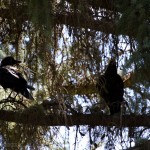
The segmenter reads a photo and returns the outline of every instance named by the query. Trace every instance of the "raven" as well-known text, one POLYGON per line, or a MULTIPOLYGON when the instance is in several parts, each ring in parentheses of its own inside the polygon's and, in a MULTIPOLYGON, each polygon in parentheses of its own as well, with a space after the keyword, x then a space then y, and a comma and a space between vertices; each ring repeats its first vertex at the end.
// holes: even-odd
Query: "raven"
POLYGON ((110 110, 110 114, 112 115, 121 111, 121 104, 124 100, 123 99, 124 90, 124 86, 122 78, 117 74, 117 68, 115 60, 111 60, 104 74, 99 76, 97 86, 99 94, 105 101, 108 106, 110 110))
POLYGON ((20 92, 24 97, 26 97, 28 99, 33 100, 34 100, 34 99, 30 93, 29 93, 28 89, 33 90, 35 89, 31 86, 27 84, 27 82, 20 72, 15 68, 16 67, 11 66, 19 63, 22 61, 18 61, 11 58, 13 57, 7 57, 2 60, 2 63, 0 67, 0 85, 5 89, 9 88, 17 93, 16 97, 20 92))
POLYGON ((1 63, 0 67, 7 66, 8 65, 13 66, 18 64, 22 62, 18 60, 15 60, 12 56, 8 56, 4 58, 1 62, 1 63))

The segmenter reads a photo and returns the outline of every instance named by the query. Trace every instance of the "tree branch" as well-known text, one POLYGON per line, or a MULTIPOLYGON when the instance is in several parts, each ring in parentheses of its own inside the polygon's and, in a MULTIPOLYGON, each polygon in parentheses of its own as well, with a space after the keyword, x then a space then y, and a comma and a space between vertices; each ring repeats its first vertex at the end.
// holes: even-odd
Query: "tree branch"
POLYGON ((110 116, 106 115, 90 114, 85 114, 67 115, 60 115, 52 114, 48 115, 42 114, 41 115, 37 113, 37 114, 34 112, 25 113, 17 112, 12 111, 0 110, 0 120, 4 121, 20 123, 25 124, 30 124, 40 126, 68 126, 81 125, 100 126, 107 126, 126 127, 134 127, 145 126, 150 127, 150 116, 143 116, 145 115, 140 116, 130 115, 122 116, 121 120, 120 121, 120 116, 110 116))
POLYGON ((103 32, 108 34, 112 33, 115 34, 116 30, 116 25, 113 20, 113 23, 112 20, 101 20, 95 19, 91 16, 84 16, 83 14, 77 13, 73 13, 67 12, 64 14, 55 14, 54 16, 55 20, 54 18, 54 24, 63 24, 67 26, 69 25, 69 26, 81 28, 92 29, 94 30, 103 32))
MULTIPOLYGON (((65 24, 66 26, 70 25, 68 26, 83 28, 87 28, 92 29, 98 31, 104 32, 110 34, 108 33, 113 33, 115 34, 116 25, 111 21, 103 20, 94 19, 92 16, 83 16, 85 15, 78 13, 74 13, 66 12, 59 14, 61 13, 52 14, 51 16, 53 21, 53 25, 60 24, 65 24)), ((25 21, 30 20, 30 18, 27 12, 25 11, 28 10, 24 8, 24 10, 22 7, 22 12, 18 7, 18 10, 17 8, 14 15, 13 12, 9 11, 9 9, 5 9, 1 8, 0 11, 0 17, 2 18, 13 19, 25 21), (17 14, 19 14, 19 19, 18 16, 17 14)))
MULTIPOLYGON (((98 92, 96 88, 96 84, 92 84, 82 83, 82 85, 80 84, 81 85, 76 84, 78 85, 69 85, 63 86, 64 92, 65 93, 67 94, 68 93, 71 95, 80 94, 78 95, 83 95, 96 93, 98 92)), ((130 75, 126 77, 128 78, 124 77, 123 77, 124 79, 122 80, 126 80, 124 82, 124 88, 131 88, 133 84, 133 82, 134 74, 133 73, 130 75)))

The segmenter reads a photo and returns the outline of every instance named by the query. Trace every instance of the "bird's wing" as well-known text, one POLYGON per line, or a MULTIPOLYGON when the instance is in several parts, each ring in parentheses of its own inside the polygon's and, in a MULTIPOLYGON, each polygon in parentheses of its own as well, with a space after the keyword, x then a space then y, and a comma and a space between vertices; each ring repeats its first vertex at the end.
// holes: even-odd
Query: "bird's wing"
POLYGON ((18 72, 11 67, 7 66, 5 67, 1 67, 0 70, 0 85, 1 83, 3 84, 7 84, 5 85, 9 86, 7 85, 12 86, 16 84, 17 85, 19 84, 20 86, 20 83, 25 86, 27 83, 27 82, 23 77, 21 74, 21 73, 18 72))
POLYGON ((27 89, 27 82, 23 77, 21 73, 17 71, 10 67, 0 67, 0 85, 5 89, 9 88, 15 91, 15 92, 20 93, 27 98, 32 100, 34 99, 27 89))
POLYGON ((25 87, 31 90, 35 90, 34 87, 31 86, 27 84, 27 82, 23 76, 16 67, 9 66, 7 66, 3 68, 6 68, 9 73, 14 77, 17 79, 18 77, 19 81, 20 82, 25 85, 27 86, 25 87))
POLYGON ((14 77, 19 79, 19 77, 17 73, 14 69, 6 67, 8 68, 6 68, 8 72, 8 76, 10 73, 10 77, 12 75, 14 77))
POLYGON ((15 77, 19 79, 20 81, 21 82, 25 84, 27 84, 27 82, 23 76, 16 67, 9 66, 5 68, 10 72, 8 73, 10 73, 15 77))

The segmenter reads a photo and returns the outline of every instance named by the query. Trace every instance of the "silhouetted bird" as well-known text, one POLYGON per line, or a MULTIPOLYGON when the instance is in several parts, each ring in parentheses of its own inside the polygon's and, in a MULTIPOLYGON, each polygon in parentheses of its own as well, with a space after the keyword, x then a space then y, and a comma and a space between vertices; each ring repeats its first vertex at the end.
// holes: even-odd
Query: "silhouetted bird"
POLYGON ((20 63, 20 61, 15 60, 10 57, 7 57, 7 59, 5 57, 2 61, 3 63, 1 64, 0 71, 0 85, 5 89, 9 88, 17 93, 17 95, 15 97, 20 93, 25 97, 29 99, 34 100, 34 99, 30 93, 29 93, 28 89, 33 90, 35 89, 31 86, 27 84, 27 82, 19 71, 17 71, 17 69, 9 65, 12 65, 20 63), (9 61, 7 63, 6 59, 7 60, 9 61), (10 61, 11 60, 13 61, 10 61))
POLYGON ((16 60, 11 56, 7 56, 9 57, 5 57, 1 62, 1 66, 0 64, 1 67, 9 65, 10 66, 11 66, 21 63, 21 61, 17 60, 16 60))
POLYGON ((106 102, 110 110, 110 114, 112 115, 116 113, 119 113, 121 109, 121 103, 123 102, 124 86, 122 78, 117 74, 117 69, 116 62, 113 60, 111 60, 104 74, 104 75, 99 76, 98 82, 97 85, 98 90, 100 95, 106 102))

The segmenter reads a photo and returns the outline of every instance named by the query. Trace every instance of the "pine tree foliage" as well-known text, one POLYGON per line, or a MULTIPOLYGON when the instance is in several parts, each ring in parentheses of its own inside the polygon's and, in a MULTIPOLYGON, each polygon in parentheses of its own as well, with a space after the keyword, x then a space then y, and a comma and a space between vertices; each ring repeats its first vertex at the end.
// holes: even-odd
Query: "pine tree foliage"
POLYGON ((148 70, 150 62, 149 63, 150 58, 149 60, 150 53, 149 52, 150 47, 149 43, 150 39, 150 17, 149 19, 150 13, 150 5, 148 0, 144 0, 146 1, 132 1, 128 4, 122 4, 122 7, 121 7, 123 14, 121 17, 119 24, 119 30, 122 30, 123 32, 130 31, 131 35, 130 37, 133 39, 134 39, 134 44, 132 43, 133 46, 131 47, 132 49, 131 50, 133 53, 130 58, 126 65, 128 67, 132 66, 131 65, 131 63, 134 67, 134 73, 136 74, 134 80, 134 85, 135 83, 138 89, 139 87, 141 92, 142 90, 140 83, 141 85, 145 87, 145 89, 149 90, 149 74, 148 70), (138 86, 137 84, 138 82, 138 86))
MULTIPOLYGON (((103 74, 111 58, 116 58, 118 70, 123 70, 122 78, 124 79, 125 91, 124 98, 128 104, 125 114, 144 115, 149 115, 150 111, 149 99, 150 95, 149 92, 150 72, 149 74, 150 62, 150 5, 149 0, 129 0, 125 1, 117 0, 113 1, 95 0, 43 0, 0 0, 0 50, 6 55, 11 55, 23 62, 19 69, 27 79, 36 89, 33 93, 35 101, 31 103, 19 95, 15 101, 7 99, 8 90, 6 94, 1 94, 0 108, 2 110, 19 112, 25 116, 31 114, 29 119, 33 118, 35 121, 47 114, 51 114, 55 115, 57 121, 57 116, 64 118, 66 128, 30 125, 1 121, 0 133, 2 141, 1 144, 3 148, 11 149, 14 142, 14 148, 17 149, 28 147, 35 149, 39 148, 38 146, 48 147, 50 149, 71 149, 70 136, 74 134, 74 149, 78 149, 81 144, 77 139, 83 139, 86 137, 89 141, 86 148, 96 149, 105 143, 106 149, 115 149, 117 144, 123 148, 131 147, 133 142, 143 138, 149 139, 149 127, 130 127, 123 128, 120 123, 120 128, 116 127, 100 126, 76 126, 71 128, 67 126, 67 115, 86 114, 109 115, 109 109, 103 100, 99 96, 95 86, 98 78, 98 74, 103 74), (74 127, 75 132, 71 131, 74 127)), ((0 93, 5 93, 2 89, 0 93)))

